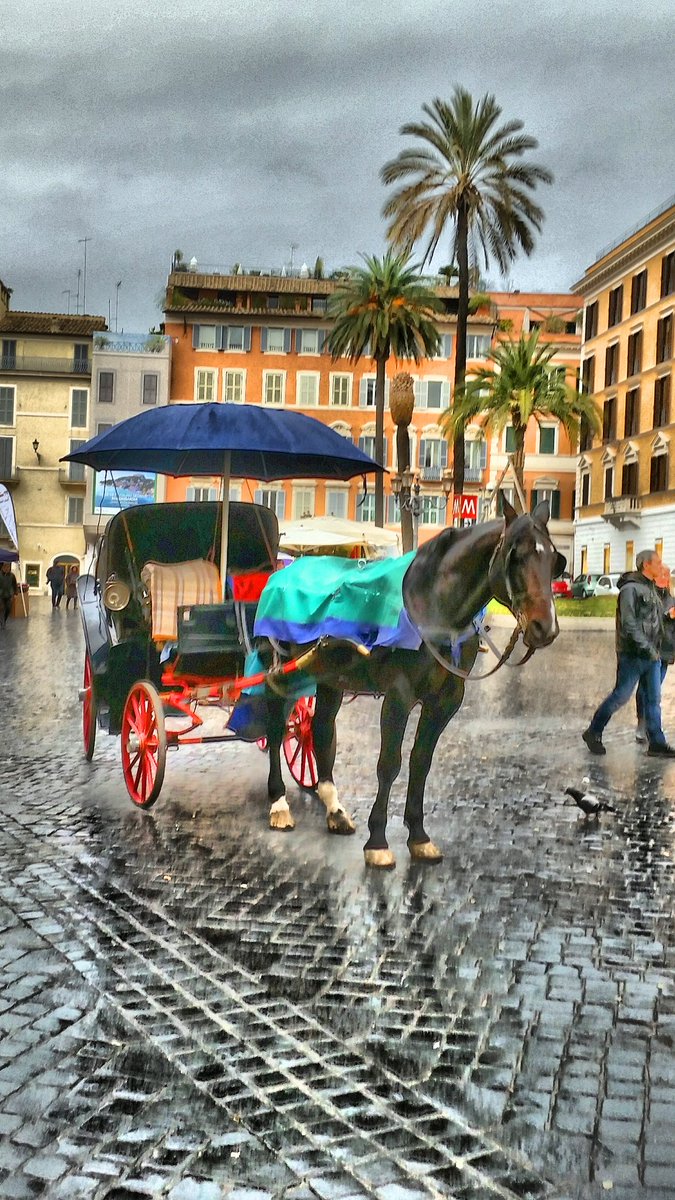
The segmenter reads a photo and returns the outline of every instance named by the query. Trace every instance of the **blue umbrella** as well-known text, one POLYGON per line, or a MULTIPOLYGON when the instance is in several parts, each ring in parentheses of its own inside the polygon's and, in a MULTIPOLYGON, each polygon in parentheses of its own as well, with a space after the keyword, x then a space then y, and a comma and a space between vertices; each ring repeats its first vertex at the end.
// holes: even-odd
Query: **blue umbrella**
POLYGON ((223 506, 221 563, 227 563, 229 476, 269 481, 285 478, 328 478, 346 480, 355 476, 380 471, 384 469, 351 442, 320 421, 300 413, 260 406, 210 402, 173 404, 147 410, 117 424, 60 459, 84 464, 96 470, 131 470, 157 472, 173 476, 223 476, 223 506))
POLYGON ((0 547, 0 563, 8 562, 10 563, 19 561, 19 555, 17 551, 7 548, 0 547))

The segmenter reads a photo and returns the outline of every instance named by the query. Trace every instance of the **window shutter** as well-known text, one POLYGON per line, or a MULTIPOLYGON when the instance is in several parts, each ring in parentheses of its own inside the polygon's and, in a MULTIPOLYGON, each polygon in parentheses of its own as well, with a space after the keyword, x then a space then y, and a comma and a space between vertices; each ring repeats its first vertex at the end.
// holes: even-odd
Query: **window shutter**
POLYGON ((426 408, 426 382, 418 379, 414 381, 414 394, 415 408, 422 409, 426 408))
POLYGON ((257 504, 262 504, 262 489, 256 489, 254 493, 254 502, 257 504))
POLYGON ((446 470, 448 463, 448 443, 444 438, 441 442, 440 457, 440 466, 442 470, 446 470))
POLYGON ((386 436, 383 439, 383 461, 381 465, 388 468, 388 440, 386 436))
POLYGON ((390 381, 386 377, 385 382, 384 398, 385 408, 388 407, 390 387, 390 381))
POLYGON ((245 326, 243 334, 243 346, 245 352, 250 351, 251 347, 251 330, 250 326, 245 326))
POLYGON ((194 486, 186 488, 186 501, 194 501, 195 499, 196 490, 194 486))
POLYGON ((424 467, 425 461, 427 439, 421 438, 419 445, 419 458, 418 460, 420 468, 424 467))
POLYGON ((326 331, 319 329, 317 332, 317 345, 318 353, 323 353, 326 337, 326 331))
POLYGON ((200 325, 196 324, 192 326, 192 344, 193 348, 199 348, 199 335, 200 325))
POLYGON ((290 328, 285 328, 283 332, 284 334, 284 352, 288 354, 291 350, 291 340, 292 332, 290 328))
POLYGON ((276 514, 279 521, 285 519, 285 514, 286 496, 284 490, 279 490, 276 495, 276 514))
POLYGON ((295 330, 295 350, 296 354, 300 354, 302 349, 302 329, 299 328, 295 330))
POLYGON ((550 505, 551 512, 550 513, 551 519, 559 519, 560 515, 560 490, 555 490, 551 492, 550 505))
POLYGON ((215 345, 217 350, 223 350, 227 344, 227 327, 222 325, 217 325, 215 331, 215 345))
POLYGON ((443 357, 447 359, 451 358, 453 341, 452 335, 447 334, 443 336, 442 342, 443 344, 443 357))
POLYGON ((268 335, 268 330, 264 326, 261 330, 261 352, 267 351, 268 335))
POLYGON ((367 401, 367 378, 361 378, 359 385, 359 407, 366 407, 367 401))
POLYGON ((480 448, 480 469, 482 470, 486 469, 487 463, 487 441, 483 439, 479 442, 480 448))

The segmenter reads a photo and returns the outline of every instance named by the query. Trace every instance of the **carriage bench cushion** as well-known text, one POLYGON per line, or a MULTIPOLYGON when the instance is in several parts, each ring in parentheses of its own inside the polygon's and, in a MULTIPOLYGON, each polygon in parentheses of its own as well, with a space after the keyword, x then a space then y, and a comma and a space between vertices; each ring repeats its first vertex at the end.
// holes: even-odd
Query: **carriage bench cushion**
POLYGON ((177 641, 177 611, 179 607, 206 604, 218 604, 222 598, 221 582, 218 570, 214 563, 201 559, 176 563, 147 562, 141 572, 141 578, 151 596, 152 624, 152 637, 154 641, 177 641))
POLYGON ((272 575, 261 595, 254 628, 255 635, 272 637, 278 640, 305 644, 327 635, 349 639, 370 648, 381 646, 416 649, 422 644, 420 636, 408 617, 403 604, 402 593, 403 578, 414 556, 412 552, 402 557, 369 562, 350 560, 329 556, 300 558, 283 570, 272 575))

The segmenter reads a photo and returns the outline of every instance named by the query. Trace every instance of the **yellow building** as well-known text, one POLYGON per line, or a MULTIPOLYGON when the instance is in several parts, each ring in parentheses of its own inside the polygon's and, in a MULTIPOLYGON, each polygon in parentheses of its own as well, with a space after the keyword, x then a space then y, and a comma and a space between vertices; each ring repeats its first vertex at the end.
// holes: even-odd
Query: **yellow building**
POLYGON ((44 592, 46 570, 56 560, 81 564, 86 550, 83 529, 85 485, 84 468, 63 465, 59 459, 88 438, 90 414, 91 351, 93 332, 108 328, 103 317, 12 311, 10 305, 11 290, 0 282, 0 482, 6 484, 12 493, 17 519, 22 576, 33 591, 44 592))
POLYGON ((632 569, 637 551, 654 547, 675 567, 675 467, 669 451, 673 429, 671 403, 673 364, 673 326, 675 306, 675 197, 671 199, 636 228, 603 251, 574 288, 584 297, 584 323, 582 353, 582 381, 586 391, 597 396, 602 415, 602 435, 593 441, 587 436, 582 441, 578 470, 575 530, 575 570, 604 572, 632 569))

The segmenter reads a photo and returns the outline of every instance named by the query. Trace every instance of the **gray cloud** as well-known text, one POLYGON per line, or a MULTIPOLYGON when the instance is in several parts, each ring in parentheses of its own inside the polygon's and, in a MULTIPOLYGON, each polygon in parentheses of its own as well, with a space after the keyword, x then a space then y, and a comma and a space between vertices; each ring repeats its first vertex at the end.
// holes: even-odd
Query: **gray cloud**
POLYGON ((89 236, 87 307, 106 316, 117 279, 123 278, 119 313, 127 328, 143 328, 160 317, 154 304, 176 247, 207 265, 279 266, 297 242, 296 262, 322 255, 331 267, 355 261, 359 252, 380 253, 385 246, 379 166, 401 148, 400 125, 421 115, 421 105, 462 82, 476 95, 492 90, 507 116, 518 116, 540 144, 536 157, 555 172, 555 185, 540 192, 547 218, 534 255, 513 265, 511 283, 522 288, 566 289, 603 246, 669 196, 673 189, 672 134, 675 100, 670 82, 675 10, 669 1, 571 0, 554 12, 540 0, 525 7, 513 0, 365 0, 307 0, 300 6, 293 0, 195 0, 191 3, 122 0, 113 8, 102 1, 5 0, 5 25, 0 53, 0 211, 3 230, 0 277, 13 288, 16 308, 60 308, 83 260, 79 237, 89 236))

